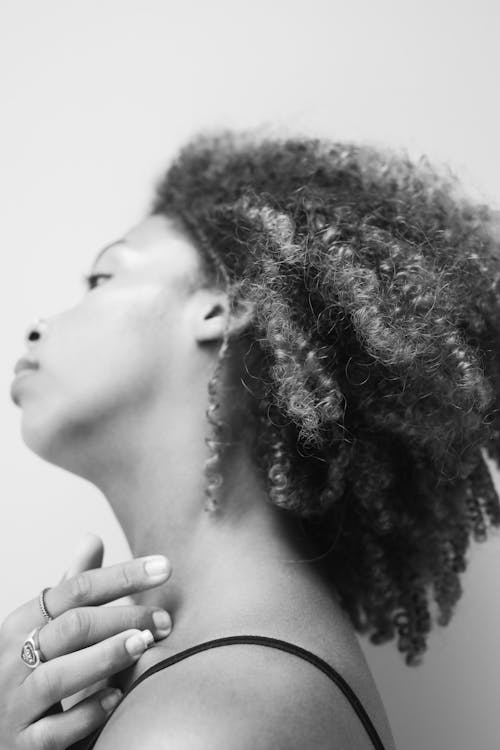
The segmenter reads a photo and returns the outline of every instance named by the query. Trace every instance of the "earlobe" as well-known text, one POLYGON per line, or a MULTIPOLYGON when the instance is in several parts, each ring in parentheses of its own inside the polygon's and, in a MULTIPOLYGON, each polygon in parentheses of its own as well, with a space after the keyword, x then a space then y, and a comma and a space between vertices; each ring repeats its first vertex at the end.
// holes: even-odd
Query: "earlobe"
POLYGON ((226 317, 224 313, 224 309, 219 305, 215 308, 214 308, 201 319, 197 325, 196 340, 200 343, 207 343, 213 341, 222 340, 225 327, 225 321, 226 317))
POLYGON ((198 343, 208 343, 223 339, 227 312, 227 305, 225 300, 219 297, 215 299, 213 293, 208 297, 199 295, 199 304, 196 305, 195 314, 195 338, 198 343))
POLYGON ((205 320, 215 316, 216 315, 224 312, 224 308, 220 304, 216 304, 205 316, 205 320))
POLYGON ((242 299, 244 300, 238 300, 231 316, 230 329, 231 334, 235 334, 240 333, 250 326, 254 318, 255 307, 252 302, 242 299))
MULTIPOLYGON (((223 300, 219 300, 210 304, 209 308, 204 310, 202 317, 198 319, 196 329, 196 340, 200 343, 221 340, 223 339, 229 313, 227 297, 223 300)), ((228 331, 229 335, 235 335, 247 328, 253 318, 253 305, 245 301, 238 301, 231 314, 228 331)))

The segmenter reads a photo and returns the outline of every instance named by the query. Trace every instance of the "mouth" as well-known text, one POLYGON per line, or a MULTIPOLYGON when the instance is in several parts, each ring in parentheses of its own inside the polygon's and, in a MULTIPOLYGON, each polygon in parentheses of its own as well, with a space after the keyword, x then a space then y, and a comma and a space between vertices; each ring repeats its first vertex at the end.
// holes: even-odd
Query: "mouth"
POLYGON ((17 362, 14 368, 14 374, 17 375, 24 371, 37 370, 39 367, 39 363, 34 360, 27 357, 21 357, 17 362))
POLYGON ((32 374, 39 369, 39 364, 35 361, 25 357, 17 361, 14 370, 15 376, 11 384, 10 392, 11 400, 18 406, 20 406, 19 393, 20 385, 27 375, 32 374))

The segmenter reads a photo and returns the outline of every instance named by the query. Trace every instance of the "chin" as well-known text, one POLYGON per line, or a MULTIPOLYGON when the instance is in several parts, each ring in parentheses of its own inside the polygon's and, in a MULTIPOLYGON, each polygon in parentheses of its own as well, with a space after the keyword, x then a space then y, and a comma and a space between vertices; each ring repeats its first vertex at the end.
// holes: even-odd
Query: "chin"
POLYGON ((31 451, 43 459, 52 463, 59 463, 57 458, 61 451, 61 439, 57 437, 58 431, 53 425, 48 425, 48 420, 44 420, 40 415, 35 415, 29 411, 23 411, 21 426, 21 435, 24 443, 31 451))
POLYGON ((24 443, 30 450, 44 460, 59 467, 80 475, 79 469, 75 460, 79 452, 76 447, 76 426, 74 420, 63 419, 61 415, 49 414, 46 409, 25 408, 22 413, 21 430, 21 436, 24 443))
POLYGON ((102 407, 97 397, 93 399, 93 403, 90 407, 88 398, 66 400, 58 399, 49 403, 31 404, 23 410, 21 428, 22 440, 28 448, 43 460, 97 485, 97 476, 108 464, 113 441, 109 438, 110 432, 116 435, 116 428, 109 410, 102 407))

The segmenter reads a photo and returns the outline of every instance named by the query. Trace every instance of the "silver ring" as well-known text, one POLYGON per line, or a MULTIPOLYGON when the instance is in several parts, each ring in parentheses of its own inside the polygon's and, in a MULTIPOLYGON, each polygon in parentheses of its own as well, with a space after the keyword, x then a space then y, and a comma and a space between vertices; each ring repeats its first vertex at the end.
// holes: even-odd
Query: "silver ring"
POLYGON ((43 626, 39 626, 33 630, 23 644, 21 653, 21 657, 25 664, 32 669, 36 668, 41 663, 47 661, 41 651, 40 647, 38 634, 43 626))
POLYGON ((46 587, 40 592, 39 599, 39 605, 42 613, 47 623, 54 619, 53 618, 48 611, 46 607, 44 598, 45 594, 52 587, 46 587))

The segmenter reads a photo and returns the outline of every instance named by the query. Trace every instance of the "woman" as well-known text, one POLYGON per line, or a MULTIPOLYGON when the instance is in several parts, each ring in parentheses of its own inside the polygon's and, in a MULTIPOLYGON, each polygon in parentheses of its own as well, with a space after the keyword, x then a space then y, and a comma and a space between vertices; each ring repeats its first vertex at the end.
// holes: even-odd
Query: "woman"
POLYGON ((144 582, 142 561, 72 576, 40 597, 45 625, 36 599, 11 616, 5 646, 19 685, 17 706, 27 694, 38 701, 39 715, 3 721, 20 747, 66 747, 100 725, 83 748, 327 748, 364 750, 395 747, 383 705, 354 633, 368 633, 373 644, 393 640, 409 666, 420 664, 432 623, 432 598, 437 606, 436 623, 446 625, 461 594, 460 579, 470 538, 485 540, 488 526, 500 524, 500 506, 481 450, 498 459, 500 428, 498 330, 500 263, 491 212, 464 197, 451 177, 383 149, 305 139, 267 140, 227 133, 193 139, 181 152, 158 187, 150 216, 96 257, 85 298, 30 333, 30 356, 39 367, 16 381, 13 396, 22 409, 22 438, 37 455, 91 481, 104 492, 125 533, 134 556, 166 555, 163 577, 144 582), (57 620, 88 625, 101 603, 133 592, 146 634, 138 661, 124 662, 124 636, 110 625, 75 646, 56 644, 57 620), (99 678, 108 677, 126 694, 105 724, 94 697, 60 714, 41 711, 99 678), (31 670, 17 656, 26 631, 37 626, 42 663, 31 670), (176 625, 169 637, 153 641, 151 618, 154 608, 168 611, 176 625), (77 658, 85 660, 85 678, 76 679, 77 658), (118 643, 120 658, 97 650, 118 643))

